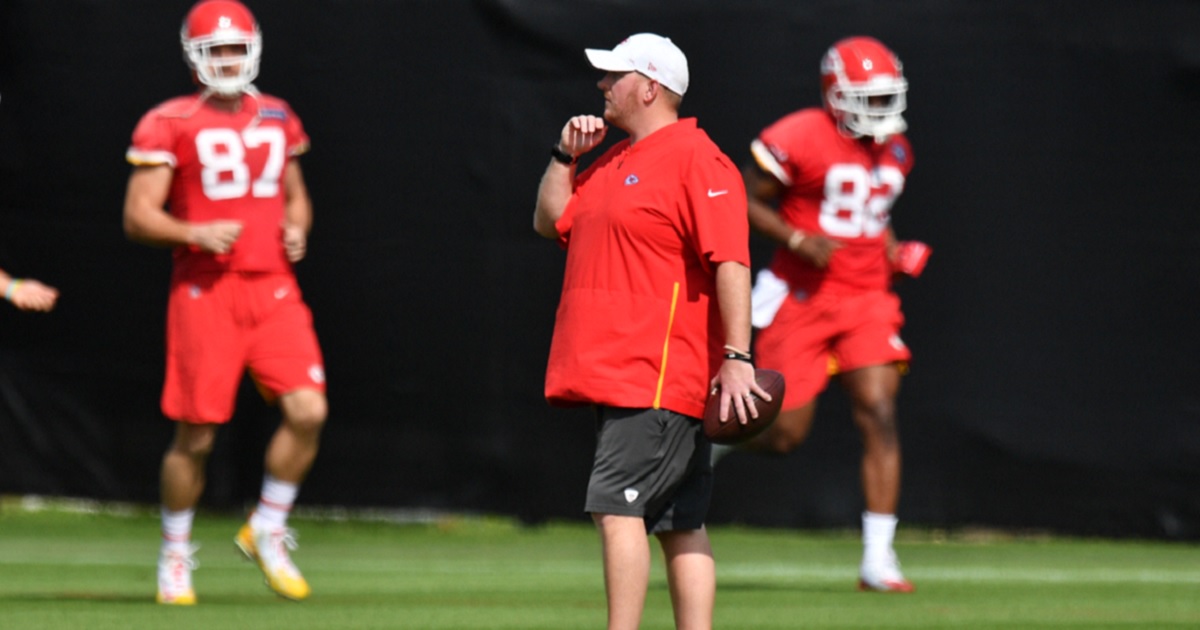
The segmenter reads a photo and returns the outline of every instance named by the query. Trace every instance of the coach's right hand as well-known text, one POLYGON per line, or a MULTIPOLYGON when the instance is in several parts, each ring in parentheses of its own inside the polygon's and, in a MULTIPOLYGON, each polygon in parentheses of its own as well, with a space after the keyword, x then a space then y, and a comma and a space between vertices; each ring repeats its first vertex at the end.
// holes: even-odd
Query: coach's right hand
POLYGON ((207 223, 197 223, 190 226, 188 238, 189 243, 206 252, 217 254, 226 254, 239 237, 244 225, 240 221, 224 220, 218 220, 207 223))
POLYGON ((589 151, 602 142, 607 132, 607 126, 602 118, 591 115, 581 115, 573 117, 567 122, 562 131, 560 141, 560 149, 573 156, 577 157, 589 151))

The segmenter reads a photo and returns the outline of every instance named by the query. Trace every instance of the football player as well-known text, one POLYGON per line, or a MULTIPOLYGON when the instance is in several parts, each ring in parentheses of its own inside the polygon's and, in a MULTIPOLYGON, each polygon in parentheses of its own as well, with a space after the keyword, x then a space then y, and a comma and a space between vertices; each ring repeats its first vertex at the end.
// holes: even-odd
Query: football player
POLYGON ((252 83, 258 72, 263 39, 252 12, 235 0, 202 0, 189 11, 180 33, 184 55, 199 88, 196 93, 168 100, 149 111, 136 126, 126 158, 133 166, 124 207, 124 230, 132 241, 174 248, 167 318, 167 369, 161 404, 164 415, 175 421, 175 436, 163 459, 161 475, 163 541, 159 560, 157 602, 187 606, 196 602, 191 577, 196 547, 190 542, 194 510, 204 488, 206 463, 218 428, 231 419, 239 385, 247 370, 266 399, 280 407, 282 419, 267 448, 260 502, 235 537, 236 548, 260 566, 269 587, 283 597, 301 601, 311 590, 289 556, 296 537, 286 524, 289 511, 318 450, 318 440, 327 415, 323 361, 308 308, 303 299, 291 266, 304 258, 313 213, 297 157, 308 149, 309 140, 298 118, 285 101, 259 92, 252 83))
MULTIPOLYGON (((918 275, 930 250, 921 243, 898 243, 890 226, 890 212, 914 163, 905 131, 906 82, 899 59, 879 41, 868 37, 851 37, 833 44, 820 63, 823 105, 788 114, 762 131, 751 145, 752 159, 744 170, 751 227, 780 244, 770 264, 757 276, 752 299, 757 336, 754 349, 759 367, 780 370, 787 380, 782 412, 770 429, 747 444, 748 449, 787 453, 807 437, 814 415, 816 400, 834 373, 852 400, 852 415, 863 441, 861 471, 866 510, 862 517, 864 553, 860 569, 860 589, 909 593, 914 587, 902 574, 892 546, 902 467, 895 406, 901 376, 911 355, 898 333, 904 321, 898 296, 890 289, 894 272, 918 275)), ((729 449, 717 448, 716 458, 729 449)))

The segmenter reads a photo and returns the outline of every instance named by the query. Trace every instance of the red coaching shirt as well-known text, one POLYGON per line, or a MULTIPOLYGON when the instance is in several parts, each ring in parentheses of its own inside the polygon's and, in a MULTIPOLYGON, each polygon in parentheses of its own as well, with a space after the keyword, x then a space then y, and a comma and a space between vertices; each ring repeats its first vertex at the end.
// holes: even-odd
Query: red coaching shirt
POLYGON ((724 334, 715 289, 715 265, 730 260, 749 266, 748 227, 744 186, 737 169, 690 117, 666 127, 631 145, 627 139, 615 145, 576 179, 574 192, 556 226, 568 256, 547 371, 545 393, 552 405, 599 404, 631 408, 664 408, 693 417, 702 417, 709 383, 723 359, 724 334))
POLYGON ((770 266, 774 273, 787 281, 792 288, 809 292, 854 293, 866 290, 885 290, 889 288, 892 269, 886 255, 886 230, 889 226, 891 206, 903 190, 907 176, 912 168, 911 146, 903 135, 892 136, 884 144, 848 138, 840 134, 832 117, 820 108, 809 108, 786 116, 764 130, 752 147, 752 153, 761 167, 775 175, 785 187, 779 203, 779 212, 784 221, 806 233, 822 234, 846 244, 834 253, 826 270, 817 269, 783 247, 778 250, 770 266))
POLYGON ((307 151, 309 141, 298 118, 283 100, 265 95, 243 95, 241 109, 235 113, 218 110, 195 95, 171 99, 148 112, 136 126, 126 160, 135 165, 171 165, 175 170, 168 201, 170 214, 184 221, 201 222, 223 219, 242 221, 243 231, 229 253, 221 255, 208 254, 194 247, 179 247, 174 251, 176 272, 183 274, 234 271, 290 272, 282 240, 285 200, 282 176, 288 160, 307 151))

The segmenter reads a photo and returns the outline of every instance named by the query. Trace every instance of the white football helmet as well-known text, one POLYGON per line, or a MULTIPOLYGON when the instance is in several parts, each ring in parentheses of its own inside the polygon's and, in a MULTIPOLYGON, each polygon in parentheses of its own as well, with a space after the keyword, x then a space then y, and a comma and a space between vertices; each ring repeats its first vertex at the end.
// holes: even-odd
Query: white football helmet
POLYGON ((247 90, 258 73, 262 47, 261 33, 254 17, 244 5, 234 0, 203 0, 194 6, 185 20, 181 32, 181 43, 186 61, 200 83, 222 96, 232 97, 247 90), (213 54, 213 48, 229 45, 244 47, 244 53, 236 55, 213 54))
POLYGON ((838 122, 839 130, 849 137, 872 137, 878 142, 884 142, 888 137, 905 131, 907 124, 901 115, 906 109, 907 82, 904 78, 900 61, 886 46, 874 38, 858 36, 842 40, 829 49, 821 63, 822 90, 825 106, 838 122))

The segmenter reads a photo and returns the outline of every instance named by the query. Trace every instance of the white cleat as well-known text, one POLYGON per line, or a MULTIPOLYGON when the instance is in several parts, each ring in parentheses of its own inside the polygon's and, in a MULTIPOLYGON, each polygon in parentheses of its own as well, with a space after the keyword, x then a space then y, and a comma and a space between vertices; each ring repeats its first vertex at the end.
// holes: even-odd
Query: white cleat
POLYGON ((282 528, 271 530, 254 530, 247 522, 239 531, 235 539, 235 544, 245 557, 256 562, 263 573, 267 586, 281 596, 294 601, 299 601, 308 597, 311 592, 310 587, 290 558, 289 550, 297 547, 293 530, 282 528))
POLYGON ((875 562, 864 562, 860 569, 860 580, 858 586, 859 590, 896 593, 911 593, 915 591, 915 587, 901 574, 899 562, 894 552, 890 552, 886 558, 875 562))
POLYGON ((196 596, 192 585, 191 572, 198 567, 198 562, 193 556, 200 546, 190 544, 180 549, 172 549, 164 548, 160 553, 157 576, 158 586, 156 601, 161 604, 174 605, 196 605, 196 596))

